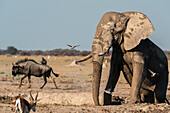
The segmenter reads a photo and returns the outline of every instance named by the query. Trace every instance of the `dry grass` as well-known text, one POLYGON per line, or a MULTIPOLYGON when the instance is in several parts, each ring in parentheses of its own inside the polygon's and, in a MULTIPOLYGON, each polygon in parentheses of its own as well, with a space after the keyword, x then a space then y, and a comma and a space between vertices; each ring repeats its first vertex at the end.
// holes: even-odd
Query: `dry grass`
MULTIPOLYGON (((87 107, 87 105, 91 105, 93 103, 91 98, 92 76, 92 64, 91 60, 84 62, 85 66, 67 66, 75 59, 82 59, 83 57, 76 56, 74 57, 70 57, 66 56, 62 57, 58 57, 52 56, 48 60, 47 56, 43 56, 47 61, 47 65, 51 66, 55 73, 59 73, 60 75, 58 78, 54 77, 58 87, 56 90, 54 85, 50 79, 46 79, 49 80, 43 90, 38 88, 42 85, 44 81, 42 77, 39 78, 31 76, 32 84, 31 89, 27 89, 28 83, 27 78, 24 80, 23 85, 20 89, 18 88, 21 76, 16 76, 14 80, 11 74, 12 68, 12 63, 25 58, 29 58, 33 59, 38 62, 42 61, 41 60, 42 56, 10 56, 8 57, 4 56, 0 56, 0 85, 1 83, 0 92, 0 97, 3 97, 5 103, 10 103, 8 97, 14 97, 19 94, 27 94, 27 96, 31 90, 34 95, 38 90, 39 94, 39 98, 41 99, 38 104, 37 108, 37 112, 45 113, 50 112, 61 113, 67 113, 71 111, 76 112, 98 112, 105 113, 114 111, 118 113, 121 109, 123 111, 127 111, 133 109, 138 110, 138 106, 139 108, 143 107, 143 109, 148 106, 147 104, 135 105, 136 109, 132 106, 128 105, 122 106, 109 106, 95 107, 93 106, 87 107), (54 105, 58 102, 61 105, 54 105), (78 104, 83 106, 74 106, 78 104), (44 99, 44 96, 49 97, 44 99), (72 106, 65 106, 67 105, 74 105, 72 106), (80 100, 84 98, 81 102, 80 100), (88 104, 84 102, 89 102, 88 104), (52 100, 56 100, 55 102, 52 100), (49 104, 42 104, 47 103, 49 104)), ((129 94, 130 88, 125 81, 123 77, 121 77, 116 87, 114 92, 114 96, 126 97, 129 98, 129 94)), ((102 72, 101 84, 100 88, 102 93, 104 89, 107 82, 108 77, 109 73, 109 64, 108 68, 104 68, 102 72)), ((3 104, 1 99, 0 108, 0 112, 6 111, 6 113, 10 113, 10 107, 14 106, 11 104, 3 104)), ((170 107, 164 106, 164 104, 160 106, 164 107, 166 111, 170 110, 170 107)), ((160 108, 152 104, 150 108, 158 109, 160 108)), ((170 99, 170 92, 168 89, 167 94, 167 98, 170 99)))

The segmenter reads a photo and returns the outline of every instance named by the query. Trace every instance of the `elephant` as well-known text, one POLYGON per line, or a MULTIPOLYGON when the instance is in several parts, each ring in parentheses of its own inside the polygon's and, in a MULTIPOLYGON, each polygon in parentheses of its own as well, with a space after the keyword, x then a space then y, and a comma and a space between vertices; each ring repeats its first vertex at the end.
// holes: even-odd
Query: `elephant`
POLYGON ((167 87, 168 83, 168 63, 167 58, 163 51, 155 44, 148 38, 152 35, 153 31, 155 30, 151 22, 148 17, 144 14, 139 12, 125 12, 121 13, 117 12, 106 12, 102 17, 98 25, 97 26, 95 35, 93 40, 92 47, 92 52, 85 58, 76 62, 76 63, 85 61, 92 57, 93 69, 92 92, 94 104, 98 106, 99 105, 99 94, 101 74, 104 56, 112 47, 112 51, 110 67, 110 72, 107 84, 105 89, 103 93, 104 105, 111 104, 112 94, 118 81, 120 75, 120 71, 122 71, 124 76, 126 80, 130 86, 130 104, 143 103, 143 102, 158 103, 163 103, 167 101, 166 96, 167 87))

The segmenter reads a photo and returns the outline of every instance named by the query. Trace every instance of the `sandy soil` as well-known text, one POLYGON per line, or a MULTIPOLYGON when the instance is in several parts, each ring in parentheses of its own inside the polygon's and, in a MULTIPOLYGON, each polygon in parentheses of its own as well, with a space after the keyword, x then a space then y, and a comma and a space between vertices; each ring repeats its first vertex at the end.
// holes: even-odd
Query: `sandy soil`
MULTIPOLYGON (((39 100, 36 109, 36 113, 111 113, 118 112, 127 113, 132 112, 139 113, 149 113, 153 112, 155 113, 162 112, 166 113, 170 112, 170 106, 167 104, 156 104, 158 105, 144 103, 142 104, 128 105, 129 98, 129 94, 130 88, 126 82, 123 77, 120 78, 118 83, 113 94, 113 100, 116 104, 120 104, 122 105, 99 106, 93 106, 91 91, 92 73, 92 64, 90 60, 86 62, 79 66, 69 66, 75 59, 80 59, 83 57, 57 57, 51 56, 48 60, 48 57, 44 57, 47 59, 47 64, 53 68, 54 72, 60 73, 60 77, 56 78, 52 75, 56 82, 59 89, 55 89, 55 87, 51 80, 49 79, 44 89, 38 89, 44 82, 42 78, 38 78, 34 77, 31 78, 32 82, 32 88, 28 89, 27 77, 24 81, 23 85, 19 90, 19 81, 22 76, 18 76, 13 79, 11 72, 12 63, 27 57, 21 56, 14 56, 8 57, 4 56, 0 56, 0 96, 0 113, 12 113, 11 108, 13 107, 13 103, 16 98, 20 93, 25 99, 29 100, 29 93, 31 90, 34 97, 37 91, 39 92, 38 98, 39 100)), ((102 104, 102 95, 108 78, 109 68, 109 62, 103 70, 103 75, 101 80, 100 95, 100 101, 102 104)), ((40 62, 42 56, 32 56, 26 58, 31 58, 37 60, 35 61, 40 62)), ((167 92, 167 99, 170 100, 170 89, 167 92)))

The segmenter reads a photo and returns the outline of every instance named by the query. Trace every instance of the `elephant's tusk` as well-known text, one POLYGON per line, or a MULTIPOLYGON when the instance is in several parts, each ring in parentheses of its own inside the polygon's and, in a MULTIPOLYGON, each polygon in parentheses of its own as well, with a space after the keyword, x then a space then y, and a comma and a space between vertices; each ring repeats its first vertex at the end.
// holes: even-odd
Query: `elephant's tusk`
POLYGON ((165 100, 166 101, 169 106, 170 104, 169 102, 166 97, 165 100))
POLYGON ((99 53, 99 56, 103 56, 107 53, 99 53))
POLYGON ((147 70, 152 74, 151 77, 156 77, 154 76, 158 73, 155 73, 149 69, 147 70))
POLYGON ((88 56, 81 60, 76 61, 76 64, 80 62, 83 62, 91 58, 92 56, 92 51, 88 56))
POLYGON ((104 92, 108 94, 112 95, 112 92, 105 90, 104 92))
POLYGON ((104 56, 105 54, 109 54, 109 51, 110 47, 106 49, 108 50, 103 53, 99 53, 99 56, 104 56))

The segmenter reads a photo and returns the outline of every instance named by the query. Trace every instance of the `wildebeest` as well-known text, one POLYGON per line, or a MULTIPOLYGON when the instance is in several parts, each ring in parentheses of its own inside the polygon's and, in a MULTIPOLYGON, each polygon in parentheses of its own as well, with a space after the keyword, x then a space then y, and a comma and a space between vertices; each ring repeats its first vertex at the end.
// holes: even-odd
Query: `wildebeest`
POLYGON ((23 79, 26 79, 24 78, 28 77, 29 85, 28 89, 29 88, 31 87, 31 76, 39 77, 43 76, 44 80, 44 85, 43 83, 42 87, 39 87, 42 89, 45 85, 47 83, 47 79, 46 77, 50 78, 53 82, 56 88, 57 88, 57 86, 54 80, 55 79, 52 79, 51 75, 51 71, 56 77, 60 76, 58 74, 54 73, 52 68, 50 66, 37 63, 37 62, 32 59, 26 59, 28 58, 21 60, 20 60, 14 64, 13 63, 12 71, 12 75, 15 76, 18 74, 23 74, 25 75, 21 78, 19 88, 21 87, 23 79))

